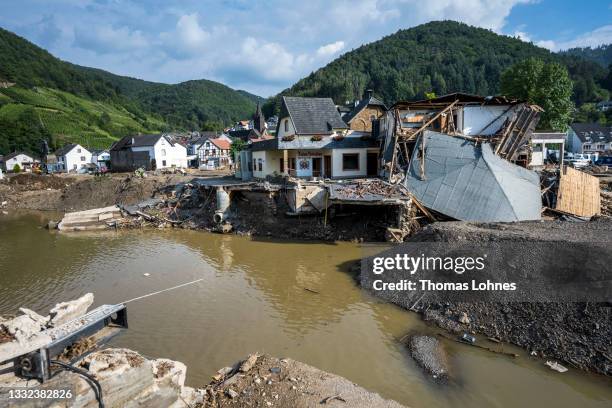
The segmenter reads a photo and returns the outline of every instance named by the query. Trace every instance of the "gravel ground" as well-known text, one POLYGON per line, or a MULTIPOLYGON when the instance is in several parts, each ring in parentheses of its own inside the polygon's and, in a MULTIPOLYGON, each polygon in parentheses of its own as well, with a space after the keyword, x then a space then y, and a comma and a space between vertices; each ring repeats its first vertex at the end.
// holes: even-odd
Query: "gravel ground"
POLYGON ((254 363, 252 356, 244 362, 251 360, 246 369, 239 370, 240 364, 225 369, 226 375, 221 375, 207 386, 205 399, 197 407, 284 407, 301 408, 321 406, 351 408, 400 408, 404 406, 394 401, 384 399, 380 395, 368 391, 342 377, 322 371, 306 364, 289 359, 279 359, 265 355, 259 357, 254 363))
MULTIPOLYGON (((553 358, 573 367, 605 375, 612 375, 612 303, 586 303, 516 302, 512 303, 480 302, 463 303, 455 302, 419 303, 415 309, 423 314, 424 319, 457 334, 474 332, 518 345, 544 358, 553 358), (464 314, 468 318, 458 321, 464 314)), ((475 245, 492 241, 513 242, 562 242, 568 245, 612 241, 612 219, 601 218, 584 223, 556 221, 503 224, 480 224, 461 222, 443 222, 431 224, 410 239, 414 242, 466 242, 475 245)), ((392 294, 381 292, 371 292, 407 309, 415 304, 409 292, 396 292, 392 294)), ((371 277, 361 274, 361 285, 365 288, 371 288, 371 277)))

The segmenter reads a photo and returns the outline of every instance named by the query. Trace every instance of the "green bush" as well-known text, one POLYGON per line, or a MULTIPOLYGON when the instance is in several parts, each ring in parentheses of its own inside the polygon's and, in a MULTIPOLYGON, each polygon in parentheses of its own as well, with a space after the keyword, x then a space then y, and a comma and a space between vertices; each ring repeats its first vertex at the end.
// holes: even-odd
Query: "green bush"
POLYGON ((14 173, 20 173, 21 171, 20 165, 16 163, 13 167, 13 169, 12 169, 14 173))

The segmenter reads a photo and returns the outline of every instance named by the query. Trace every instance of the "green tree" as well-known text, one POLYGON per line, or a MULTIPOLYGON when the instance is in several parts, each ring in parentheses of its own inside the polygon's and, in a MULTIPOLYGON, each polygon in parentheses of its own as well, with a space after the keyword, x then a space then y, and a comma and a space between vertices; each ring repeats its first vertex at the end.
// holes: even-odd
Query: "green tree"
POLYGON ((239 139, 235 139, 231 145, 230 149, 232 157, 234 157, 235 153, 240 151, 246 148, 247 145, 243 140, 239 139))
POLYGON ((539 124, 539 128, 565 131, 571 119, 573 108, 572 96, 573 84, 565 67, 555 62, 546 63, 536 58, 530 58, 512 66, 502 73, 500 80, 501 93, 507 96, 526 100, 531 103, 539 105, 544 109, 539 124))
POLYGON ((19 164, 16 163, 13 167, 12 171, 15 173, 20 173, 21 169, 19 164))

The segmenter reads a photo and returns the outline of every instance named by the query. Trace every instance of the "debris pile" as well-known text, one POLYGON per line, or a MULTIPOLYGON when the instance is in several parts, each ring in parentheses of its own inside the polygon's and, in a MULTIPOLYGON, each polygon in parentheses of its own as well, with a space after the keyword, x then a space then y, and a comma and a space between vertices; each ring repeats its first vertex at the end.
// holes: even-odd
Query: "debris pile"
POLYGON ((200 408, 225 407, 311 407, 323 405, 340 406, 350 408, 364 407, 383 408, 399 408, 403 406, 394 401, 384 399, 377 394, 368 391, 341 377, 317 369, 306 364, 289 359, 280 359, 264 355, 252 354, 246 359, 230 367, 221 368, 213 377, 213 381, 204 388, 203 399, 195 406, 200 408))
MULTIPOLYGON (((202 393, 185 386, 186 366, 180 362, 164 359, 148 360, 136 352, 126 349, 111 349, 96 350, 98 346, 95 339, 87 337, 69 347, 58 357, 59 361, 84 372, 100 384, 104 404, 108 407, 124 407, 128 403, 137 406, 150 406, 181 407, 194 405, 202 393)), ((0 403, 2 407, 9 389, 19 387, 50 390, 57 389, 70 389, 74 395, 69 401, 70 407, 82 407, 97 406, 99 399, 96 388, 92 388, 91 380, 71 371, 62 370, 60 366, 54 364, 51 378, 42 383, 26 379, 14 374, 13 359, 47 345, 55 339, 55 331, 66 326, 78 325, 93 302, 93 294, 89 293, 73 301, 60 303, 50 310, 49 315, 42 316, 29 309, 21 308, 19 316, 9 319, 0 319, 0 403)))
POLYGON ((505 222, 540 219, 541 208, 538 177, 536 173, 517 166, 539 118, 541 108, 523 101, 513 100, 502 97, 482 97, 474 95, 456 93, 428 100, 396 103, 381 123, 382 142, 381 155, 385 162, 385 174, 390 182, 396 184, 403 183, 423 206, 448 218, 467 221, 505 222))

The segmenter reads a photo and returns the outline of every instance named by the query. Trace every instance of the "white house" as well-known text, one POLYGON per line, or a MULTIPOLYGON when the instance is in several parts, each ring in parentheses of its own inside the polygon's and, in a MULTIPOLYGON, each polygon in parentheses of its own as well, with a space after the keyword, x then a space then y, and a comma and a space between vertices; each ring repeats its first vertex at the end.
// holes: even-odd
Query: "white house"
POLYGON ((8 172, 12 172, 15 167, 15 164, 19 166, 20 171, 31 171, 32 165, 38 161, 30 155, 23 152, 14 152, 7 155, 3 157, 3 166, 4 170, 8 172))
POLYGON ((240 163, 241 168, 252 168, 254 177, 262 178, 274 174, 290 174, 296 177, 353 178, 357 177, 374 176, 378 175, 378 155, 379 149, 377 141, 372 138, 369 132, 350 131, 338 112, 331 98, 283 97, 280 115, 275 138, 255 142, 251 144, 252 163, 240 163))
POLYGON ((232 161, 230 152, 231 146, 231 142, 226 139, 221 137, 217 138, 203 137, 190 144, 188 151, 197 157, 197 166, 212 169, 230 165, 232 161))
POLYGON ((86 149, 78 144, 69 144, 64 146, 55 152, 57 159, 57 167, 58 171, 67 172, 78 172, 92 162, 92 154, 86 149))
POLYGON ((104 167, 108 167, 108 164, 110 164, 111 157, 110 156, 110 152, 107 150, 92 150, 91 162, 96 165, 100 168, 104 167))
POLYGON ((173 140, 169 135, 163 134, 150 134, 148 135, 126 136, 114 144, 110 149, 111 163, 111 168, 115 171, 127 171, 134 170, 141 167, 147 170, 166 168, 187 168, 187 148, 181 144, 173 140))
POLYGON ((612 150, 612 126, 603 126, 596 123, 572 123, 568 129, 567 134, 567 149, 573 153, 600 153, 612 150))

